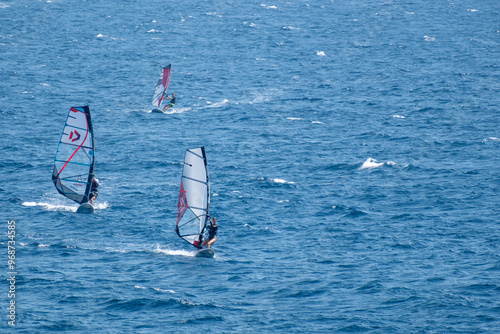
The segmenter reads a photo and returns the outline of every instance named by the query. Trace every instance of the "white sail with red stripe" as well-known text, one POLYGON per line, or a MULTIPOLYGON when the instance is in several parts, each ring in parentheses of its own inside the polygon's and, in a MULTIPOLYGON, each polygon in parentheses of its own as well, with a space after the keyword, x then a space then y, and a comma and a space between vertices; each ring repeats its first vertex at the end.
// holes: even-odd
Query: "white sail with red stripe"
POLYGON ((207 161, 204 147, 192 149, 186 150, 178 200, 176 231, 179 237, 196 247, 200 245, 206 228, 210 198, 210 187, 208 174, 207 161))
POLYGON ((94 166, 95 162, 94 151, 94 138, 89 106, 71 107, 66 120, 55 157, 52 179, 59 193, 78 203, 84 203, 88 202, 88 198, 91 187, 91 183, 94 176, 94 166))

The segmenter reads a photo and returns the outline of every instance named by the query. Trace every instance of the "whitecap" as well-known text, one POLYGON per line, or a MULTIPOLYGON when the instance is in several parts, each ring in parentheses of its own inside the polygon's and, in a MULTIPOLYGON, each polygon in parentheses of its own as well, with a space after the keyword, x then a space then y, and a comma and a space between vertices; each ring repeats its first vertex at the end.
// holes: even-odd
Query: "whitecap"
POLYGON ((323 122, 319 121, 312 121, 313 124, 325 124, 323 122))
POLYGON ((174 290, 170 290, 170 289, 165 290, 160 288, 155 288, 153 287, 154 290, 160 292, 166 292, 174 294, 175 292, 174 290))
POLYGON ((287 117, 288 120, 303 120, 303 118, 295 117, 287 117))
POLYGON ((398 118, 405 119, 406 117, 399 115, 395 115, 391 116, 394 118, 398 118))
POLYGON ((489 137, 484 139, 483 138, 482 143, 485 143, 489 141, 500 141, 500 139, 496 137, 489 137))
POLYGON ((201 305, 196 303, 195 303, 188 300, 182 300, 181 303, 187 305, 194 306, 201 305))
POLYGON ((317 50, 317 55, 320 56, 326 56, 326 55, 324 51, 321 51, 317 50))
POLYGON ((121 249, 117 249, 110 247, 106 247, 105 249, 110 252, 121 253, 128 253, 129 251, 121 249))
POLYGON ((206 107, 214 108, 223 106, 229 104, 229 100, 225 99, 221 100, 223 101, 213 103, 210 101, 206 101, 207 105, 206 107))
POLYGON ((424 36, 425 41, 430 42, 435 42, 435 38, 434 37, 424 36))
POLYGON ((295 182, 289 181, 283 179, 277 178, 269 178, 267 179, 263 177, 258 177, 254 179, 260 181, 266 181, 274 183, 283 184, 295 184, 295 182))
POLYGON ((361 169, 371 169, 381 167, 385 164, 384 163, 380 163, 376 160, 371 158, 368 158, 363 164, 360 168, 361 169))
POLYGON ((295 182, 289 181, 287 181, 283 179, 276 178, 274 179, 270 179, 271 182, 282 184, 295 184, 295 182))

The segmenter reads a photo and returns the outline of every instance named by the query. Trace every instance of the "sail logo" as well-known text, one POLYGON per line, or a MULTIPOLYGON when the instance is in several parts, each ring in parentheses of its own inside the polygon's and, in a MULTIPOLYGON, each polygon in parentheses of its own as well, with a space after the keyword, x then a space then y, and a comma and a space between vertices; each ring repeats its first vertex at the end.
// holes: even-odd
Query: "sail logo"
POLYGON ((81 136, 80 135, 75 129, 73 132, 72 130, 69 136, 69 141, 70 139, 73 143, 74 142, 80 139, 81 136))

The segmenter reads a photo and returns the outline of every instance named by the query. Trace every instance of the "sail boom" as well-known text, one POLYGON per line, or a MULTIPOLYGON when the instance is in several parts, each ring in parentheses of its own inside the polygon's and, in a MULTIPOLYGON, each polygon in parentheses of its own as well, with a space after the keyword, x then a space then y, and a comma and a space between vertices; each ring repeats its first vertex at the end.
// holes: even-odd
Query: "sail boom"
MULTIPOLYGON (((70 161, 68 161, 67 160, 67 164, 81 165, 84 166, 91 166, 91 164, 82 163, 70 161)), ((66 161, 62 160, 56 160, 54 161, 61 162, 66 162, 66 161)))
POLYGON ((183 176, 183 179, 187 179, 192 181, 197 182, 204 184, 206 184, 208 183, 204 180, 200 180, 183 176))
POLYGON ((200 220, 202 216, 201 214, 200 216, 196 216, 190 220, 184 222, 180 224, 178 224, 178 227, 183 227, 181 226, 187 225, 193 222, 193 221, 200 220))

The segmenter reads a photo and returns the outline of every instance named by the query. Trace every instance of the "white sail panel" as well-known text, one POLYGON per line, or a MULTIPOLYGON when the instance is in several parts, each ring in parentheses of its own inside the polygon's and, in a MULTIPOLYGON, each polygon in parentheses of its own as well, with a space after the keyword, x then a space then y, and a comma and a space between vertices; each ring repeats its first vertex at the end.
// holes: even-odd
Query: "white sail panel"
POLYGON ((92 179, 94 175, 94 139, 89 107, 85 106, 83 107, 71 107, 60 140, 54 161, 54 166, 52 178, 57 190, 65 196, 79 203, 87 203, 92 179))
POLYGON ((210 197, 209 181, 206 157, 204 146, 199 148, 191 149, 186 150, 178 202, 178 210, 176 232, 180 237, 194 246, 198 246, 201 242, 206 226, 210 197))
POLYGON ((152 102, 153 105, 157 108, 159 108, 163 101, 164 100, 166 91, 167 91, 170 79, 171 71, 171 64, 161 70, 163 71, 162 72, 157 84, 152 102))

